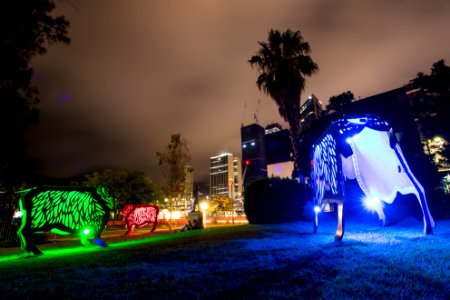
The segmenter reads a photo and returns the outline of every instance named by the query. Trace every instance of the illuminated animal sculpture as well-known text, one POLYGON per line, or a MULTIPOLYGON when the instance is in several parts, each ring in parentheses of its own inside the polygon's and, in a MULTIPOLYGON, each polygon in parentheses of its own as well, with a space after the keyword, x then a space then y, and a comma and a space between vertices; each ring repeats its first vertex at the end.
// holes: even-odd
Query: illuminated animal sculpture
POLYGON ((393 202, 398 192, 402 194, 414 194, 418 199, 423 212, 424 228, 424 234, 431 234, 434 221, 429 211, 424 190, 409 168, 400 148, 388 123, 377 116, 369 115, 357 118, 342 118, 332 122, 312 148, 312 154, 311 183, 313 191, 315 217, 314 224, 314 232, 317 232, 318 224, 318 214, 333 203, 337 204, 338 223, 335 237, 336 241, 341 241, 344 233, 343 212, 343 206, 345 197, 344 186, 346 179, 356 179, 361 189, 365 194, 367 203, 377 212, 381 222, 384 226, 385 218, 380 200, 389 204, 393 202))
POLYGON ((153 223, 153 228, 152 226, 151 232, 155 231, 158 224, 159 207, 155 205, 149 204, 138 205, 130 204, 126 204, 122 211, 122 214, 128 230, 125 234, 128 235, 132 235, 136 226, 141 227, 153 223))
POLYGON ((108 189, 103 186, 93 187, 73 187, 41 186, 21 191, 21 197, 19 201, 19 206, 22 213, 22 224, 17 233, 20 239, 22 250, 33 253, 37 255, 43 253, 33 244, 33 233, 38 232, 50 231, 60 234, 80 234, 82 244, 88 245, 87 236, 92 233, 94 237, 94 242, 100 246, 105 247, 106 245, 100 238, 101 233, 105 227, 110 217, 110 211, 115 207, 115 201, 108 189))

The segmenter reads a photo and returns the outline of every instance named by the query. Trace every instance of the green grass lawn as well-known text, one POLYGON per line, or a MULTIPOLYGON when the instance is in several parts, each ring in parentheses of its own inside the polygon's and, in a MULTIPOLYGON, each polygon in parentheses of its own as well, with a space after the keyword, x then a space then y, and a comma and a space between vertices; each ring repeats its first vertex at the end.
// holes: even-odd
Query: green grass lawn
POLYGON ((134 299, 138 298, 169 299, 340 299, 348 298, 363 299, 450 299, 450 221, 438 221, 432 237, 423 235, 421 221, 408 219, 393 226, 381 228, 371 224, 362 225, 356 220, 348 220, 343 243, 334 243, 335 219, 321 221, 318 234, 311 234, 312 224, 304 222, 278 225, 239 225, 184 232, 109 238, 107 248, 79 246, 77 242, 38 246, 45 254, 37 257, 18 256, 18 249, 3 252, 0 262, 0 298, 7 299, 75 298, 80 299, 134 299))

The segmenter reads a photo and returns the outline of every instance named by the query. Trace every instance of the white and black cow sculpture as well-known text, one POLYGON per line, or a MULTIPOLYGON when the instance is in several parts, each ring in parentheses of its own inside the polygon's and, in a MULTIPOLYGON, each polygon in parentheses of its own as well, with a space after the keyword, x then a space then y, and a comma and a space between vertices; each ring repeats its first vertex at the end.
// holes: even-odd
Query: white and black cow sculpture
POLYGON ((338 222, 335 239, 340 242, 344 236, 343 206, 345 198, 344 184, 346 179, 356 179, 367 200, 373 201, 374 209, 378 214, 380 220, 384 225, 385 219, 380 200, 389 204, 393 202, 398 192, 402 194, 414 194, 418 199, 422 209, 424 222, 424 234, 431 234, 434 226, 434 221, 430 213, 427 203, 424 189, 412 173, 405 159, 389 124, 377 116, 367 115, 362 117, 348 118, 341 118, 332 122, 312 148, 311 182, 315 207, 314 233, 317 233, 318 221, 318 214, 331 204, 337 203, 338 222))

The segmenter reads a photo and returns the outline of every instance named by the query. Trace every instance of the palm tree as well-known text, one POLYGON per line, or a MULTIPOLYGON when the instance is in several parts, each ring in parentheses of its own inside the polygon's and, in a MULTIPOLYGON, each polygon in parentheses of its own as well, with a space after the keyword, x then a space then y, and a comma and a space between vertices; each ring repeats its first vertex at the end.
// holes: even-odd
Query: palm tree
POLYGON ((290 127, 290 136, 293 148, 294 156, 294 175, 299 176, 300 157, 300 95, 304 91, 305 83, 305 76, 310 76, 318 71, 318 65, 313 61, 309 55, 310 51, 310 45, 302 37, 300 31, 292 31, 289 29, 281 34, 278 30, 270 30, 267 41, 259 42, 260 48, 256 55, 252 56, 249 62, 252 67, 257 67, 259 74, 256 82, 259 89, 262 90, 272 98, 278 106, 280 114, 290 127))

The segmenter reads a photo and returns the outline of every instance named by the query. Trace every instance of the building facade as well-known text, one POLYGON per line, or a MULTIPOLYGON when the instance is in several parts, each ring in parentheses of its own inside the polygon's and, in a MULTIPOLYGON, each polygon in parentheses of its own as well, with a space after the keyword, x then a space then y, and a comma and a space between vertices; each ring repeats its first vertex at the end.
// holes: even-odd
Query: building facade
POLYGON ((243 167, 243 186, 245 186, 259 178, 263 177, 267 177, 267 163, 266 158, 265 135, 265 129, 258 124, 255 123, 250 125, 241 127, 241 143, 243 167))
POLYGON ((308 128, 311 124, 311 122, 320 118, 324 110, 323 103, 313 94, 307 98, 307 99, 304 104, 300 107, 300 123, 302 128, 308 128))
POLYGON ((266 128, 265 133, 266 160, 267 162, 267 173, 269 177, 292 178, 293 169, 294 165, 293 160, 293 155, 292 144, 290 138, 290 133, 288 129, 282 129, 281 127, 276 130, 273 128, 266 128))
POLYGON ((242 170, 241 161, 239 157, 235 157, 230 153, 225 153, 210 158, 210 196, 211 198, 222 195, 235 200, 240 198, 242 194, 242 176, 241 178, 242 170))
POLYGON ((288 129, 284 129, 278 124, 271 124, 265 129, 258 124, 252 124, 241 128, 241 140, 243 168, 243 187, 244 187, 259 178, 274 176, 284 178, 291 178, 293 170, 292 149, 292 144, 290 138, 290 134, 288 129))

